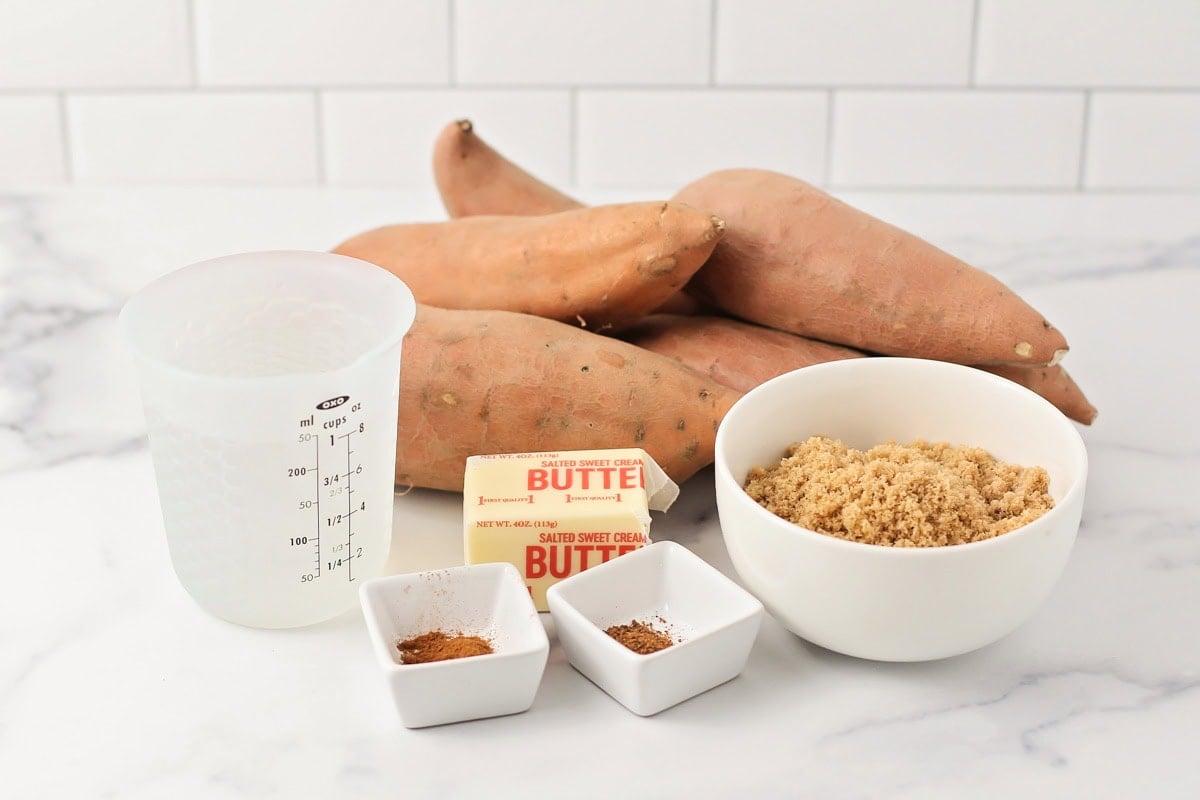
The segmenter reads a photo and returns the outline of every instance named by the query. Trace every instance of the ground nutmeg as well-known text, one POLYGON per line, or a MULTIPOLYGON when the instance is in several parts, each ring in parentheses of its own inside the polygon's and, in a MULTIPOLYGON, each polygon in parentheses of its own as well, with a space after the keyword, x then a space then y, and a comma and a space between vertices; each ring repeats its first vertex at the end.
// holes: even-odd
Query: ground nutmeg
MULTIPOLYGON (((604 632, 633 652, 643 655, 654 653, 676 644, 668 633, 659 630, 651 624, 637 620, 633 620, 626 624, 609 626, 604 632)), ((660 622, 666 622, 660 618, 660 622)))

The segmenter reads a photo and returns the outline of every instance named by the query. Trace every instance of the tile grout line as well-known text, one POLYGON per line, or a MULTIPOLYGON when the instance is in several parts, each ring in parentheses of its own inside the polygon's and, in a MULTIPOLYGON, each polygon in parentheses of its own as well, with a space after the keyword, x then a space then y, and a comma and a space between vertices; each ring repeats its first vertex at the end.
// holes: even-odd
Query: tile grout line
POLYGON ((198 88, 199 83, 198 64, 198 34, 196 22, 195 0, 186 0, 186 12, 188 31, 189 55, 189 65, 191 76, 191 88, 198 88))
POLYGON ((569 89, 569 143, 568 185, 573 189, 576 187, 578 178, 578 166, 579 148, 578 143, 579 133, 578 118, 578 90, 575 86, 569 89))
POLYGON ((1085 190, 1086 166, 1090 133, 1090 121, 1093 92, 1089 89, 1083 93, 1083 116, 1081 128, 1081 136, 1078 171, 1076 189, 1081 192, 1085 190))
POLYGON ((833 163, 833 139, 835 92, 831 88, 827 93, 825 144, 824 151, 825 160, 823 172, 823 187, 827 188, 832 185, 833 163))
MULTIPOLYGON (((1200 86, 1130 86, 1108 85, 1074 86, 1059 85, 1047 86, 996 85, 977 86, 920 84, 908 85, 864 84, 835 86, 830 84, 746 84, 726 83, 708 87, 703 84, 647 84, 625 83, 575 85, 548 83, 515 84, 487 83, 457 84, 453 87, 482 91, 534 92, 579 89, 591 91, 638 92, 685 92, 694 91, 766 93, 798 92, 819 93, 834 91, 847 93, 914 94, 955 93, 981 95, 1005 93, 1025 95, 1052 94, 1077 94, 1081 92, 1115 92, 1140 95, 1176 94, 1189 96, 1200 95, 1200 86)), ((57 91, 66 91, 76 95, 170 94, 187 93, 266 93, 311 92, 315 85, 281 84, 207 84, 197 87, 147 84, 120 86, 69 85, 58 87, 17 87, 0 89, 0 96, 43 95, 57 91)), ((420 92, 447 91, 447 83, 403 82, 374 84, 356 83, 321 84, 321 91, 358 92, 420 92)))
POLYGON ((447 74, 448 84, 452 87, 457 86, 457 79, 456 58, 457 54, 456 37, 456 5, 455 0, 448 0, 447 15, 448 32, 447 47, 448 70, 447 74))
POLYGON ((75 182, 73 158, 70 143, 70 133, 67 100, 65 91, 58 91, 57 96, 60 136, 64 173, 64 179, 66 183, 70 184, 75 182))
POLYGON ((925 195, 1033 195, 1076 196, 1083 194, 1098 196, 1105 195, 1170 195, 1175 196, 1180 195, 1200 198, 1200 188, 1190 187, 1105 186, 1087 189, 1081 193, 1074 185, 1054 186, 1023 185, 1009 186, 967 185, 959 186, 939 184, 935 185, 838 184, 828 188, 834 193, 908 194, 925 195))
POLYGON ((717 70, 716 66, 717 50, 718 4, 720 0, 710 0, 710 24, 709 43, 708 86, 715 87, 717 82, 717 70))
POLYGON ((976 86, 977 78, 977 69, 976 65, 978 52, 981 0, 974 0, 970 36, 969 51, 968 74, 967 86, 972 88, 976 86))
POLYGON ((325 148, 325 140, 323 128, 323 119, 324 115, 322 94, 320 90, 313 90, 314 110, 314 133, 316 168, 316 182, 318 186, 326 186, 328 181, 327 174, 325 148))

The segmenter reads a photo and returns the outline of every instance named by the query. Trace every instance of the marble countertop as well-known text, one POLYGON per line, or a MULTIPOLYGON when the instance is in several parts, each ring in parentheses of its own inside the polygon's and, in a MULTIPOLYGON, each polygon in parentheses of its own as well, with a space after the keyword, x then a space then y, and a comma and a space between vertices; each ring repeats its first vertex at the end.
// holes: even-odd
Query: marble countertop
MULTIPOLYGON (((433 198, 386 191, 186 189, 81 190, 0 194, 0 588, 0 770, 4 796, 149 798, 550 796, 573 797, 1200 797, 1200 427, 1194 420, 1200 401, 1200 196, 860 194, 848 198, 1001 276, 1067 333, 1074 348, 1065 363, 1101 412, 1096 425, 1083 431, 1092 467, 1080 536, 1065 574, 1040 613, 1013 634, 975 653, 934 663, 898 665, 854 660, 805 643, 767 617, 743 675, 728 684, 649 719, 633 716, 570 668, 556 643, 533 709, 520 715, 422 730, 404 730, 394 714, 357 609, 318 627, 289 631, 251 631, 210 618, 192 603, 171 574, 131 366, 115 335, 115 314, 129 293, 156 275, 190 262, 235 251, 276 248, 325 249, 356 230, 389 221, 437 215, 433 198)), ((391 572, 461 564, 460 497, 416 490, 396 500, 391 572)), ((710 470, 686 483, 680 503, 654 523, 653 537, 677 540, 731 573, 716 519, 710 470)))

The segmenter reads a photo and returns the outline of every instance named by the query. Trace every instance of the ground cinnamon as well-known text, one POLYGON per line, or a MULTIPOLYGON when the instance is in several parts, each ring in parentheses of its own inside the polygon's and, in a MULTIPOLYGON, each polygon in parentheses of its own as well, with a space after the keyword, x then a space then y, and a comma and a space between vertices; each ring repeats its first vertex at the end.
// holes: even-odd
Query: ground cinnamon
POLYGON ((627 624, 610 626, 606 629, 605 633, 632 651, 642 655, 654 653, 671 646, 675 643, 671 636, 667 633, 659 630, 651 624, 637 620, 633 620, 627 624))
POLYGON ((474 635, 465 635, 461 632, 445 632, 438 629, 398 642, 397 647, 401 654, 401 663, 406 664, 427 663, 490 654, 494 652, 490 640, 474 635))

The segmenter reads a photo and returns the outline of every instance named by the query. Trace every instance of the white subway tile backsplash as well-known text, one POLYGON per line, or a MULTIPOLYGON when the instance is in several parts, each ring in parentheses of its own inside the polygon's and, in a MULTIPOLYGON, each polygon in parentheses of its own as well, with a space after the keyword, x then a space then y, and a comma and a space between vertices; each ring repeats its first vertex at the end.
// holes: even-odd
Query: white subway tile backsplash
POLYGON ((600 197, 638 191, 653 195, 708 170, 739 164, 781 169, 835 187, 1200 190, 1200 0, 453 0, 0 0, 0 185, 110 182, 375 185, 434 192, 428 157, 437 131, 451 119, 468 116, 497 148, 548 181, 600 197))
POLYGON ((734 167, 763 167, 790 173, 820 183, 825 167, 827 93, 815 91, 754 90, 750 91, 611 91, 582 91, 578 98, 579 184, 599 188, 629 186, 664 187, 681 186, 713 170, 734 167))
POLYGON ((1083 94, 984 91, 870 92, 850 90, 834 94, 832 183, 836 186, 939 187, 1074 187, 1078 178, 1084 106, 1083 94))
POLYGON ((521 0, 515 3, 498 0, 455 0, 456 72, 459 83, 528 85, 701 84, 708 82, 711 17, 709 0, 570 0, 521 0))
POLYGON ((317 177, 314 95, 308 92, 261 92, 213 93, 84 94, 68 97, 68 119, 75 176, 82 182, 145 183, 216 183, 284 185, 312 184, 317 177))
POLYGON ((195 9, 198 76, 201 85, 228 86, 303 86, 447 83, 449 76, 449 0, 271 0, 195 0, 195 9))
POLYGON ((1154 86, 1173 87, 1200 86, 1200 3, 1195 0, 1030 0, 980 0, 976 76, 979 84, 1018 86, 1154 86))
POLYGON ((191 80, 188 20, 185 0, 0 0, 0 89, 48 89, 98 87, 150 87, 187 85, 191 80))
POLYGON ((719 83, 746 85, 804 84, 828 86, 849 85, 966 85, 969 69, 973 0, 907 0, 902 3, 883 3, 878 0, 801 0, 785 3, 774 0, 728 0, 717 5, 716 74, 719 83))
POLYGON ((1200 93, 1153 93, 1099 92, 1092 95, 1085 173, 1085 186, 1099 188, 1200 188, 1200 93))
POLYGON ((52 95, 18 95, 0 98, 0 185, 35 184, 61 183, 66 178, 58 98, 52 95))
POLYGON ((392 185, 418 189, 432 188, 431 155, 436 134, 450 121, 469 117, 483 138, 514 161, 550 183, 566 186, 570 179, 570 99, 567 91, 331 91, 322 94, 323 134, 327 177, 330 183, 350 185, 392 185))

